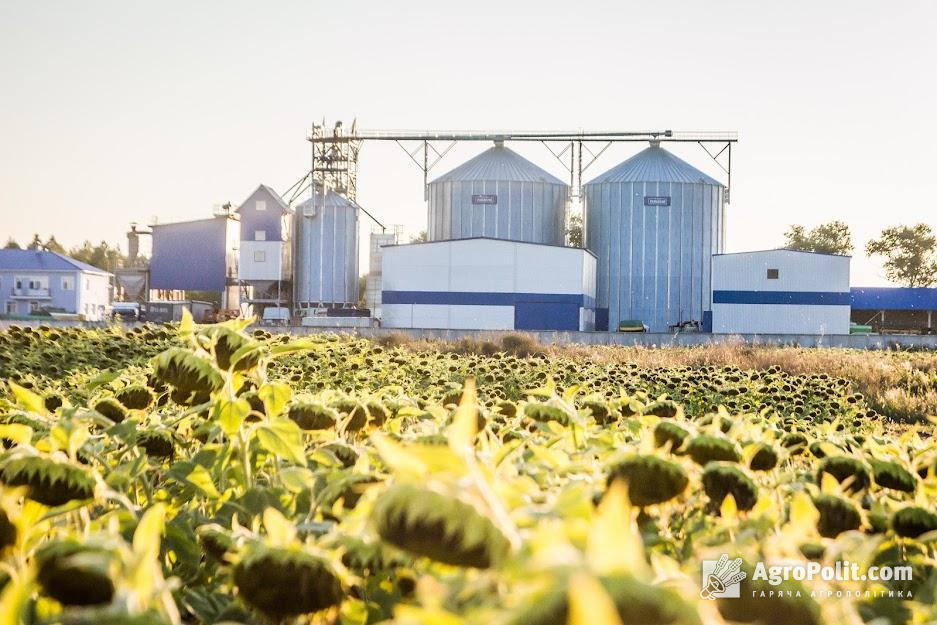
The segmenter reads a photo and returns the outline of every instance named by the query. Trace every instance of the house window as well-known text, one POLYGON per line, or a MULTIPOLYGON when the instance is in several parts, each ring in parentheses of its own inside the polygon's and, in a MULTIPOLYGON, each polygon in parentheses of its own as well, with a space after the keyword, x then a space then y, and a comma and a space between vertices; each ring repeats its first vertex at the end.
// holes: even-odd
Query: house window
POLYGON ((257 200, 255 203, 255 210, 258 211, 266 211, 266 201, 264 200, 257 200))
POLYGON ((255 251, 254 254, 254 262, 261 263, 265 262, 266 260, 266 255, 265 251, 255 251))
POLYGON ((61 286, 62 290, 72 290, 74 286, 73 278, 69 276, 63 276, 61 279, 61 286))
POLYGON ((18 290, 23 288, 22 285, 22 280, 19 278, 18 277, 15 281, 15 288, 18 290))
POLYGON ((29 304, 29 310, 31 313, 39 310, 39 303, 36 301, 30 301, 29 304))
POLYGON ((41 282, 38 280, 30 280, 29 283, 29 288, 32 290, 37 290, 41 288, 42 288, 41 282))
POLYGON ((17 312, 17 303, 14 301, 7 301, 6 304, 6 314, 11 315, 15 315, 17 312))
POLYGON ((779 279, 779 269, 773 268, 768 268, 767 271, 767 279, 771 280, 775 280, 779 279))
POLYGON ((254 240, 257 241, 265 241, 266 239, 266 234, 265 230, 256 230, 254 233, 254 240))

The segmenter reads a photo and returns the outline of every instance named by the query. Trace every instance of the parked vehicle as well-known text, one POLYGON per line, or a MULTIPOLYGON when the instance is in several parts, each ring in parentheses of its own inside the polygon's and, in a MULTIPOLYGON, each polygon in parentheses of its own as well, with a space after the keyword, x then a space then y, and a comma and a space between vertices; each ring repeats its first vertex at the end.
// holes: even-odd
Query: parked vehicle
POLYGON ((649 327, 640 320, 620 320, 618 328, 618 332, 649 332, 649 327))
POLYGON ((264 309, 261 318, 261 322, 266 325, 289 325, 291 316, 289 308, 272 306, 264 309))
POLYGON ((146 321, 146 314, 140 304, 135 302, 113 302, 111 306, 111 318, 115 320, 130 321, 146 321))

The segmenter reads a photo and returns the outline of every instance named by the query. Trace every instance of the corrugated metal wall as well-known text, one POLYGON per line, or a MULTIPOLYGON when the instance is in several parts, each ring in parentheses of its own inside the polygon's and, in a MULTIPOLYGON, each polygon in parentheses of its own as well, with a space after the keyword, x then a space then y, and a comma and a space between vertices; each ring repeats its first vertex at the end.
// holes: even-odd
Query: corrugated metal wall
POLYGON ((332 191, 323 196, 318 194, 314 205, 311 198, 297 207, 294 216, 295 249, 294 278, 296 282, 296 305, 301 307, 343 305, 355 305, 358 301, 358 205, 332 191))
POLYGON ((769 250, 718 255, 713 258, 713 332, 735 334, 750 333, 773 334, 848 334, 850 314, 849 257, 784 250, 769 250))
MULTIPOLYGON (((725 239, 724 187, 711 184, 677 182, 599 182, 584 185, 586 247, 597 255, 597 312, 607 310, 608 329, 615 330, 620 320, 637 319, 647 324, 652 332, 666 332, 669 325, 692 320, 702 321, 704 311, 710 310, 711 272, 711 255, 723 252, 725 239), (669 198, 669 206, 654 205, 659 200, 652 198, 669 198)), ((597 329, 602 329, 597 318, 597 329)))
POLYGON ((481 236, 556 245, 562 245, 565 240, 565 222, 568 199, 568 186, 559 184, 487 180, 483 181, 443 181, 429 184, 428 240, 441 240, 477 237, 481 236), (492 200, 496 203, 482 204, 478 202, 492 200))
POLYGON ((152 229, 152 257, 150 261, 150 288, 162 290, 191 290, 224 291, 226 283, 226 275, 229 265, 233 272, 234 256, 233 250, 237 235, 232 233, 236 231, 237 222, 223 217, 202 220, 154 225, 152 229))
POLYGON ((491 148, 433 181, 429 184, 427 236, 430 241, 479 237, 488 237, 554 245, 563 245, 565 241, 565 224, 569 198, 569 187, 560 180, 504 146, 497 144, 491 148))

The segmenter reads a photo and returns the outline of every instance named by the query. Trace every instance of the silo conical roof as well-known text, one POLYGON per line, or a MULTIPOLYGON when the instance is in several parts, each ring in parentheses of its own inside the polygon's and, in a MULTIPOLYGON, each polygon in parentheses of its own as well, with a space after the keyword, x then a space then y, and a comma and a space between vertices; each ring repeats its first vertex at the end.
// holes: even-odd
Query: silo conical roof
POLYGON ((642 182, 663 182, 705 184, 716 186, 724 186, 719 182, 661 147, 653 145, 644 150, 593 179, 586 184, 642 182))
POLYGON ((489 181, 534 182, 562 185, 567 184, 548 172, 534 164, 509 148, 497 144, 492 147, 432 181, 430 183, 480 180, 489 181))
MULTIPOLYGON (((330 190, 324 196, 321 192, 316 194, 315 201, 315 208, 321 208, 325 207, 332 208, 338 208, 349 207, 360 208, 354 201, 334 191, 330 190)), ((297 208, 313 207, 313 198, 310 197, 299 204, 297 208)))

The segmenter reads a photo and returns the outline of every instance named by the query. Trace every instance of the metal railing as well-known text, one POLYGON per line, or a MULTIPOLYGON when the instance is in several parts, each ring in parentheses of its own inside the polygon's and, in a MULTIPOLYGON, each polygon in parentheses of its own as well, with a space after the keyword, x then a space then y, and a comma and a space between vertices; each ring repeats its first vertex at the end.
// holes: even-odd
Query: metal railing
POLYGON ((13 287, 11 290, 11 295, 15 297, 39 297, 46 298, 51 297, 50 290, 48 287, 44 288, 21 288, 13 287))

